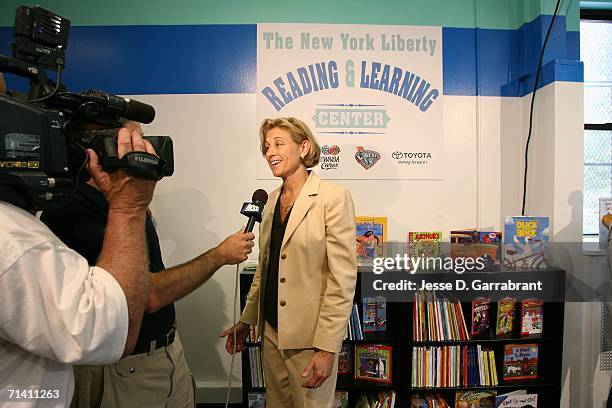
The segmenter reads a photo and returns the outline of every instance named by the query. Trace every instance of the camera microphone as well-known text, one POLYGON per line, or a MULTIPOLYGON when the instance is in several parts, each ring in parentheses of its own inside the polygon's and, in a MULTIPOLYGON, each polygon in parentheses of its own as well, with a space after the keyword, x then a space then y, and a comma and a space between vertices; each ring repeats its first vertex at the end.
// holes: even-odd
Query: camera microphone
POLYGON ((103 111, 110 114, 115 114, 126 119, 146 124, 151 123, 155 117, 155 109, 150 105, 128 98, 104 93, 92 94, 79 95, 84 99, 94 102, 102 107, 103 111))
POLYGON ((268 198, 268 195, 266 191, 262 189, 257 189, 252 196, 252 202, 244 203, 240 213, 248 217, 247 225, 244 232, 252 232, 255 222, 261 222, 262 218, 263 210, 268 198))

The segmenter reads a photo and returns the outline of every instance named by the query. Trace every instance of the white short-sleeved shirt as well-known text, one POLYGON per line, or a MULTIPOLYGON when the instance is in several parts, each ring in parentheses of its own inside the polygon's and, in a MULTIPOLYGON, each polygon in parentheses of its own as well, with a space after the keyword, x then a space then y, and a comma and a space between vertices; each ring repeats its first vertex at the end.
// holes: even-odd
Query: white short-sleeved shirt
POLYGON ((106 364, 120 359, 124 348, 128 329, 128 311, 124 292, 114 278, 102 268, 89 266, 86 259, 64 245, 43 223, 27 212, 10 204, 0 201, 0 407, 64 407, 69 405, 74 391, 73 364, 106 364), (36 398, 28 399, 17 399, 18 395, 36 398))

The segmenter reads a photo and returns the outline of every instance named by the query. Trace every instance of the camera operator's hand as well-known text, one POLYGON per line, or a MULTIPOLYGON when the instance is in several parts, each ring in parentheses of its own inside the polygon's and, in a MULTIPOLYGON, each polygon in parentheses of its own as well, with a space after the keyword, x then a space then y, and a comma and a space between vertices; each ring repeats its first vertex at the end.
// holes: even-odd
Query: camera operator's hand
MULTIPOLYGON (((87 152, 89 159, 87 168, 97 186, 104 195, 109 205, 109 210, 122 211, 144 211, 151 202, 156 183, 155 181, 145 180, 136 178, 129 175, 122 169, 118 170, 113 173, 108 173, 103 170, 99 162, 97 154, 92 150, 88 148, 87 152)), ((147 153, 156 154, 152 145, 142 137, 141 133, 136 130, 129 131, 128 129, 123 128, 118 132, 117 145, 118 155, 120 159, 126 154, 132 151, 146 151, 147 153)))

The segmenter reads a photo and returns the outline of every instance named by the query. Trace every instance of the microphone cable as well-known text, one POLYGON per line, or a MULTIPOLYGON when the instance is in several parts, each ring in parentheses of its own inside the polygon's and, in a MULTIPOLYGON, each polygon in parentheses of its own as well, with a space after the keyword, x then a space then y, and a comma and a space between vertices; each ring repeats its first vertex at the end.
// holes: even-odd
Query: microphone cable
POLYGON ((236 314, 236 304, 238 300, 239 271, 240 264, 237 263, 235 273, 235 285, 233 301, 233 305, 232 320, 233 324, 232 328, 233 344, 233 348, 230 366, 230 370, 228 374, 228 384, 226 396, 225 408, 229 408, 229 402, 232 385, 233 370, 234 366, 237 349, 236 314))

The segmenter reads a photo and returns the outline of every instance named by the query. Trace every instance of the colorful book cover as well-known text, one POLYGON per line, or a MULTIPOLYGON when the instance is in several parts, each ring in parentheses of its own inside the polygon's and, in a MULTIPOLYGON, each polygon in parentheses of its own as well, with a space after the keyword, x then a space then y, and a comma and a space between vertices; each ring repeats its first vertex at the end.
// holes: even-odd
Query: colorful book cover
POLYGON ((352 354, 353 346, 350 344, 343 343, 341 350, 339 354, 338 369, 338 375, 352 374, 352 360, 353 362, 352 354))
POLYGON ((521 393, 523 394, 502 395, 496 396, 495 408, 537 408, 538 394, 529 394, 521 393))
POLYGON ((487 332, 490 327, 490 319, 489 315, 490 307, 490 299, 486 298, 477 298, 472 303, 472 326, 471 335, 478 335, 487 332))
POLYGON ((248 396, 248 408, 265 408, 266 404, 265 395, 265 393, 249 393, 248 396))
POLYGON ((374 257, 383 257, 383 246, 387 239, 387 217, 356 216, 357 259, 358 263, 372 263, 374 257))
POLYGON ((458 391, 455 396, 455 408, 495 408, 496 391, 458 391))
POLYGON ((506 217, 504 235, 504 265, 507 269, 514 270, 526 270, 531 269, 544 268, 552 265, 550 257, 549 238, 549 217, 535 217, 513 216, 511 217, 506 217))
POLYGON ((496 335, 503 335, 512 332, 514 325, 513 326, 514 321, 515 299, 513 298, 503 298, 498 303, 497 319, 496 328, 496 335))
POLYGON ((408 232, 408 253, 410 257, 423 257, 436 258, 441 256, 441 249, 442 231, 431 231, 429 232, 408 232))
POLYGON ((534 379, 537 378, 538 360, 538 344, 509 344, 505 346, 503 376, 505 380, 534 379))
POLYGON ((348 408, 349 404, 348 406, 349 400, 348 391, 335 391, 333 406, 331 407, 336 408, 348 408))
POLYGON ((522 300, 521 315, 522 316, 521 323, 521 335, 543 334, 543 304, 542 300, 532 299, 522 300))
POLYGON ((450 256, 454 259, 459 257, 464 258, 472 258, 470 259, 482 258, 486 266, 493 265, 501 265, 501 259, 502 237, 502 232, 469 230, 452 231, 450 236, 451 242, 450 246, 451 250, 450 256))
POLYGON ((355 379, 360 380, 366 380, 387 383, 392 383, 392 347, 383 345, 375 345, 361 344, 355 346, 355 379))
POLYGON ((603 217, 608 214, 612 214, 612 198, 599 198, 599 217, 598 221, 599 229, 599 239, 600 249, 604 250, 608 248, 608 230, 602 222, 603 217))
POLYGON ((378 332, 382 332, 386 331, 386 298, 381 296, 376 297, 365 297, 363 300, 363 333, 378 332))

